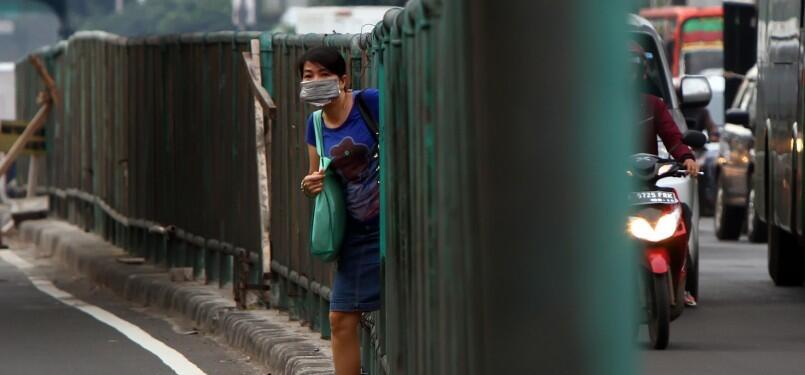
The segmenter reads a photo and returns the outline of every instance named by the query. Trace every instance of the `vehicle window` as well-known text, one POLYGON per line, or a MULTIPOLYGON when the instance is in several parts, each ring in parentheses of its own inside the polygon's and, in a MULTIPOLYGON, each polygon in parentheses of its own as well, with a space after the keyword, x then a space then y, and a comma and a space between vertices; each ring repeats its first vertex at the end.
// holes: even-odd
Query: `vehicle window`
POLYGON ((674 41, 677 22, 676 16, 665 18, 652 18, 648 19, 660 36, 664 43, 665 52, 667 57, 670 58, 673 56, 675 45, 674 41))
POLYGON ((668 88, 666 72, 659 54, 658 46, 650 35, 639 32, 634 32, 632 38, 639 43, 646 52, 646 57, 648 64, 648 76, 644 86, 640 89, 644 93, 650 94, 661 98, 667 103, 673 103, 671 97, 671 93, 668 88))
POLYGON ((715 44, 722 45, 723 37, 723 17, 694 17, 685 21, 682 26, 682 49, 686 48, 687 46, 698 45, 715 44))
POLYGON ((681 40, 681 53, 682 55, 680 63, 683 74, 699 74, 703 71, 710 69, 723 68, 723 17, 695 17, 687 20, 682 24, 681 40))
POLYGON ((739 87, 734 99, 731 104, 730 108, 739 108, 743 109, 744 98, 747 94, 748 88, 750 83, 748 80, 744 80, 739 87))
POLYGON ((648 19, 663 40, 673 40, 676 26, 676 16, 665 18, 650 18, 648 19))
POLYGON ((723 49, 702 49, 704 50, 683 51, 683 56, 681 69, 683 74, 702 74, 703 71, 723 68, 723 49))
POLYGON ((757 91, 756 86, 756 82, 752 82, 748 91, 749 93, 749 98, 746 109, 748 110, 750 118, 750 123, 755 119, 756 109, 757 91))
POLYGON ((739 103, 738 108, 743 110, 747 110, 750 104, 750 102, 753 98, 753 85, 754 84, 750 83, 746 85, 746 88, 742 94, 743 94, 740 99, 741 99, 739 103))

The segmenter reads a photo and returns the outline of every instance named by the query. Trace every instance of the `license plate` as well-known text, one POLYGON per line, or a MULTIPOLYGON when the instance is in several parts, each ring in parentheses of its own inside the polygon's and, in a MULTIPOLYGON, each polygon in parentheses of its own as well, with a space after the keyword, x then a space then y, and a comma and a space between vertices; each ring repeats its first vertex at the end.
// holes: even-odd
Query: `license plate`
POLYGON ((634 205, 655 204, 674 204, 679 202, 676 196, 673 192, 661 191, 648 191, 646 192, 633 192, 629 194, 629 198, 630 204, 634 205))

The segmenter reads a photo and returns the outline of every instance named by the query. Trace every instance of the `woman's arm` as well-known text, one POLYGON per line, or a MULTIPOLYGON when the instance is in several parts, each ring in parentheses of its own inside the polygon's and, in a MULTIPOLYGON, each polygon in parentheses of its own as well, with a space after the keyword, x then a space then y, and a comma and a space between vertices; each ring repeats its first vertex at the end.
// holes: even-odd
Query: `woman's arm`
POLYGON ((319 157, 315 146, 307 144, 309 159, 309 167, 308 174, 312 174, 313 172, 317 172, 319 169, 320 158, 319 157))
POLYGON ((315 196, 319 194, 323 188, 324 174, 319 169, 319 156, 316 150, 316 147, 308 144, 309 164, 309 169, 308 174, 302 181, 302 189, 305 194, 309 196, 315 196))

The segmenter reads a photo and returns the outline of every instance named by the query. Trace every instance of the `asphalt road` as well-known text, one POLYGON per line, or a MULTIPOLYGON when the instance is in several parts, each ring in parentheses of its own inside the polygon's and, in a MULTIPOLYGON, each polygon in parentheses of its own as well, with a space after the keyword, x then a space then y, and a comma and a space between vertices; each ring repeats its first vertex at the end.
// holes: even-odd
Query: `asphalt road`
MULTIPOLYGON (((744 237, 738 242, 720 242, 714 237, 712 219, 702 219, 700 226, 701 230, 700 303, 696 309, 687 309, 679 319, 672 323, 670 347, 664 351, 642 350, 644 374, 655 375, 756 374, 805 374, 805 287, 784 288, 775 287, 769 277, 766 268, 766 245, 749 244, 744 237)), ((647 335, 644 329, 640 337, 641 348, 647 348, 647 335)))
MULTIPOLYGON (((51 374, 141 374, 145 375, 172 374, 177 373, 165 364, 164 358, 184 357, 192 368, 194 364, 201 372, 187 371, 183 373, 204 374, 266 374, 267 372, 252 364, 244 354, 230 350, 213 339, 200 334, 179 322, 169 320, 155 312, 133 306, 105 290, 96 288, 85 281, 46 265, 42 265, 25 273, 8 261, 0 258, 0 375, 51 374), (158 341, 168 346, 154 352, 154 345, 148 350, 113 327, 100 321, 79 308, 91 311, 102 309, 120 318, 118 329, 130 323, 143 330, 155 340, 138 340, 152 344, 158 341), (69 293, 75 298, 60 300, 36 287, 31 280, 52 280, 36 282, 38 286, 45 282, 53 290, 69 293)), ((26 258, 25 252, 16 252, 26 258)), ((98 313, 102 317, 107 315, 98 313)))

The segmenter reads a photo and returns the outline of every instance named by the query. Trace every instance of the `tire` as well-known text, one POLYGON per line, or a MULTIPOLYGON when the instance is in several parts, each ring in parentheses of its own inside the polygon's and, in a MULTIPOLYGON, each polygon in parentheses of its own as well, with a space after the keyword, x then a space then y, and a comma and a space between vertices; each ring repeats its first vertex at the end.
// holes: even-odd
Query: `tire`
POLYGON ((649 308, 648 315, 648 323, 650 343, 653 349, 662 350, 668 347, 670 335, 670 303, 669 276, 667 273, 662 275, 649 275, 650 284, 647 289, 650 294, 647 299, 649 308))
POLYGON ((724 192, 722 180, 719 178, 714 210, 714 217, 715 235, 720 240, 737 240, 740 236, 745 213, 742 207, 729 206, 724 203, 724 192))
POLYGON ((698 194, 700 206, 700 216, 705 217, 711 217, 714 215, 715 205, 714 199, 710 199, 710 195, 713 194, 708 190, 712 189, 709 179, 705 178, 698 182, 698 194))
POLYGON ((776 286, 801 286, 803 281, 803 260, 802 251, 797 244, 796 239, 791 234, 776 226, 768 224, 768 270, 770 275, 776 286))
POLYGON ((748 240, 753 243, 765 243, 768 239, 768 234, 767 225, 761 221, 755 210, 754 200, 755 198, 755 190, 751 188, 747 204, 746 228, 748 240))

